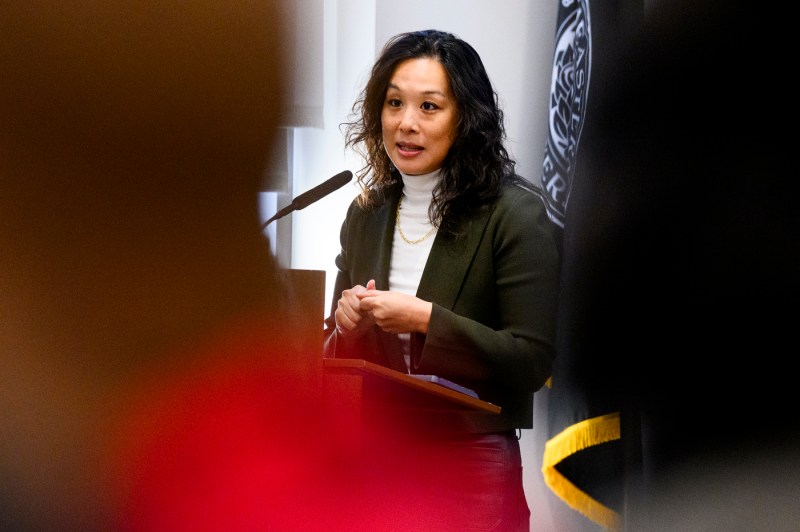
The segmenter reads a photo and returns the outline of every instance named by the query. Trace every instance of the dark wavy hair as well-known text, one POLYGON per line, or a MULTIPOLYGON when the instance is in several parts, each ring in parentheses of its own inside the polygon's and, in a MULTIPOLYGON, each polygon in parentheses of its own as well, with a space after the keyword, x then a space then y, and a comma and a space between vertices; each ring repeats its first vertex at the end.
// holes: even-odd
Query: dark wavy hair
POLYGON ((497 95, 479 56, 473 47, 453 34, 436 30, 425 30, 399 34, 389 39, 372 69, 370 79, 352 107, 350 121, 342 124, 345 129, 345 148, 351 148, 365 158, 366 165, 355 173, 362 190, 358 200, 363 207, 370 208, 383 204, 386 188, 400 181, 401 177, 386 153, 383 142, 381 116, 390 79, 399 63, 409 59, 430 58, 437 60, 444 67, 458 110, 455 140, 443 163, 440 182, 435 189, 429 214, 432 221, 442 231, 457 235, 458 222, 497 198, 503 183, 526 181, 515 175, 515 161, 511 159, 504 145, 506 134, 497 95))

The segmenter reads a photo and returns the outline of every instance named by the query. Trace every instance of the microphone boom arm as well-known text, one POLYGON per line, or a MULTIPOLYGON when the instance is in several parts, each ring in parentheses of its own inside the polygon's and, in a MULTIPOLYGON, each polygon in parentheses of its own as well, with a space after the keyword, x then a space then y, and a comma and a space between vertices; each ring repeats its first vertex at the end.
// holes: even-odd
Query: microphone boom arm
POLYGON ((261 228, 262 232, 272 221, 279 219, 293 211, 300 210, 317 201, 325 196, 347 184, 352 179, 353 173, 348 170, 344 170, 324 182, 294 198, 291 203, 279 211, 265 222, 261 228))

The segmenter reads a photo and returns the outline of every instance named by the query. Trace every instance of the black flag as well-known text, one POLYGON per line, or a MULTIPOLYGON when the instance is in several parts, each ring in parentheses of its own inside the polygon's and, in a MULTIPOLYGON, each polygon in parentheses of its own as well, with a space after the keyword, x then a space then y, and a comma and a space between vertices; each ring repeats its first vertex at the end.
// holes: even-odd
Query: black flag
POLYGON ((800 427, 796 422, 796 372, 793 368, 800 295, 800 233, 794 167, 795 140, 781 126, 797 123, 797 107, 778 96, 797 39, 791 31, 776 31, 776 12, 752 3, 677 0, 643 6, 629 2, 598 2, 569 7, 585 10, 591 81, 584 93, 580 145, 573 157, 564 220, 563 261, 555 360, 549 394, 549 436, 542 458, 545 483, 571 508, 604 529, 649 530, 698 530, 703 529, 794 530, 800 513, 797 503, 800 468, 800 427))
POLYGON ((586 373, 602 356, 583 333, 582 316, 577 314, 587 286, 584 257, 590 250, 585 239, 580 210, 573 213, 571 196, 590 191, 592 173, 576 174, 580 154, 593 139, 584 134, 584 125, 592 119, 596 93, 603 87, 596 87, 595 72, 606 68, 616 60, 618 49, 641 23, 643 16, 643 0, 617 0, 600 2, 580 1, 559 3, 549 105, 549 130, 543 167, 542 186, 546 192, 550 217, 564 229, 561 293, 556 358, 548 396, 548 437, 542 459, 542 473, 546 484, 564 503, 604 529, 619 527, 622 496, 620 429, 620 415, 617 403, 602 390, 587 389, 586 373), (577 178, 587 182, 572 183, 577 178))

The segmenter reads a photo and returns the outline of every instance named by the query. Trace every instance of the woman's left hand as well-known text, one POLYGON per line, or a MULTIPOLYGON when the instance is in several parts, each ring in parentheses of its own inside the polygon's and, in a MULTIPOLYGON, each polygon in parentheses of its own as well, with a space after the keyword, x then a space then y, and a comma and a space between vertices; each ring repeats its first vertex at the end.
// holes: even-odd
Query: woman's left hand
POLYGON ((414 296, 400 292, 377 290, 372 289, 360 293, 356 296, 361 300, 360 307, 362 311, 370 313, 377 325, 386 332, 393 333, 408 333, 412 332, 427 333, 429 323, 432 310, 432 303, 423 300, 414 296))

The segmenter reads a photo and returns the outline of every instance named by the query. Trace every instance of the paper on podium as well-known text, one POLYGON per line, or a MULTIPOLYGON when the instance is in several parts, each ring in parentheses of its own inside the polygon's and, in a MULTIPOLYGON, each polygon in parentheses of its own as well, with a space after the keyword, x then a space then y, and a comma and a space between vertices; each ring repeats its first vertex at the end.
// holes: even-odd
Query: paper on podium
POLYGON ((437 384, 470 396, 474 398, 478 399, 478 394, 474 391, 470 389, 438 376, 432 375, 410 374, 410 376, 421 380, 437 384))

